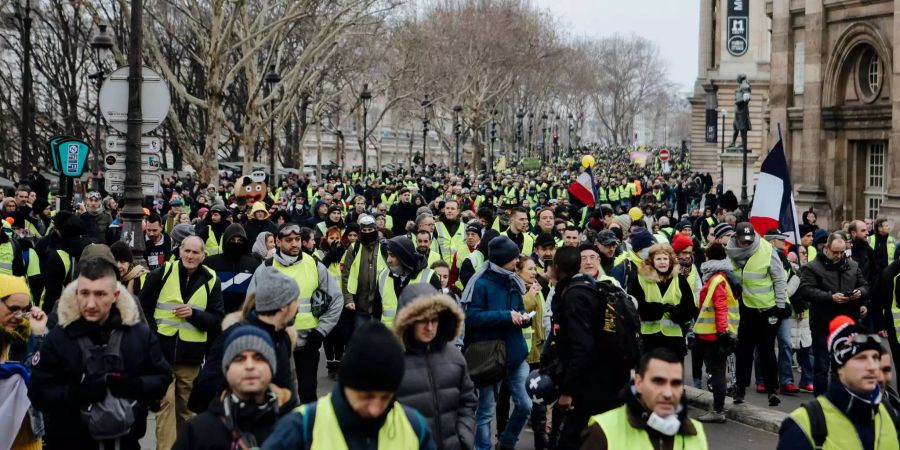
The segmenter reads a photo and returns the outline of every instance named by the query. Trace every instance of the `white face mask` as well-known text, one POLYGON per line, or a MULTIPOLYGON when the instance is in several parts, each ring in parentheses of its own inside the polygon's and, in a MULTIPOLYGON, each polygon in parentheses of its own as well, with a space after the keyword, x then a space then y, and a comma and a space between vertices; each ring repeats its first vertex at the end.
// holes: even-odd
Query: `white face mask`
POLYGON ((654 411, 647 420, 647 426, 667 436, 674 436, 680 428, 680 421, 677 416, 677 414, 672 414, 664 418, 659 416, 654 411))
POLYGON ((641 259, 646 260, 649 256, 649 248, 646 248, 638 252, 638 255, 641 259))

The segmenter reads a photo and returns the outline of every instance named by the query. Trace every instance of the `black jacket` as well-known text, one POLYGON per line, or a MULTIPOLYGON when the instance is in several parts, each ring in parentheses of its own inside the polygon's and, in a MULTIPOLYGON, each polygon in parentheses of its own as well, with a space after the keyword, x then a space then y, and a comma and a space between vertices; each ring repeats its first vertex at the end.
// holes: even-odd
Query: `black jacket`
POLYGON ((106 244, 107 232, 109 227, 112 222, 112 216, 107 212, 102 210, 95 213, 88 212, 81 214, 81 218, 87 226, 88 236, 92 243, 102 244, 106 244))
POLYGON ((856 262, 849 258, 843 258, 837 263, 831 262, 822 251, 814 260, 805 266, 801 273, 801 282, 797 293, 810 304, 810 326, 813 331, 818 330, 827 332, 829 322, 838 315, 846 315, 857 321, 860 313, 859 308, 866 305, 869 295, 869 287, 856 262), (831 296, 835 293, 847 293, 858 288, 862 295, 860 299, 841 304, 835 303, 831 296))
POLYGON ((405 234, 407 222, 415 220, 415 215, 417 208, 411 201, 407 203, 399 202, 391 206, 389 212, 392 217, 393 223, 393 228, 391 231, 397 236, 405 234))
POLYGON ((239 435, 246 436, 245 444, 251 439, 256 442, 257 447, 262 444, 272 431, 278 418, 290 410, 283 407, 283 397, 277 399, 274 393, 270 393, 271 404, 264 405, 241 404, 233 399, 226 393, 219 398, 214 399, 209 405, 209 409, 195 416, 185 423, 178 433, 178 437, 171 450, 227 450, 240 447, 235 445, 237 441, 232 429, 239 435), (224 401, 229 401, 227 414, 224 401), (234 424, 230 429, 225 423, 234 424))
MULTIPOLYGON (((247 221, 245 226, 246 236, 249 242, 251 243, 255 242, 258 235, 263 232, 269 232, 273 234, 277 234, 278 227, 270 219, 261 220, 251 219, 247 221)), ((227 237, 222 242, 227 242, 227 237)), ((228 231, 226 227, 226 236, 228 231)))
POLYGON ((170 237, 166 234, 162 232, 162 242, 158 244, 155 244, 149 240, 145 241, 146 260, 151 271, 163 266, 170 258, 172 254, 172 242, 170 237))
POLYGON ((615 331, 603 330, 607 311, 607 299, 597 297, 597 290, 579 286, 566 290, 570 284, 588 278, 581 273, 560 281, 556 287, 557 296, 551 304, 555 333, 552 338, 562 366, 563 377, 558 381, 560 393, 572 396, 574 408, 580 408, 588 414, 597 414, 622 405, 617 395, 629 382, 631 367, 617 367, 617 361, 622 361, 622 357, 615 355, 615 331))
MULTIPOLYGON (((211 341, 215 338, 214 334, 220 330, 220 324, 224 315, 223 308, 223 300, 220 282, 216 279, 213 289, 207 293, 207 303, 205 311, 193 307, 193 315, 186 320, 197 328, 208 333, 207 342, 188 342, 181 340, 178 333, 172 336, 165 336, 157 333, 162 349, 167 361, 174 364, 192 364, 199 365, 204 361, 205 355, 211 341)), ((156 321, 152 320, 160 294, 167 279, 166 274, 166 265, 148 274, 140 295, 140 302, 145 314, 152 329, 156 331, 156 321)), ((206 285, 211 276, 202 266, 197 269, 192 276, 188 277, 181 261, 171 263, 176 266, 171 270, 178 270, 180 279, 182 283, 181 290, 182 300, 185 304, 198 289, 206 289, 206 285)))
POLYGON ((875 277, 879 274, 876 269, 874 252, 865 239, 852 241, 851 257, 858 265, 863 276, 869 284, 874 286, 875 282, 875 277))
POLYGON ((81 409, 100 399, 92 398, 89 392, 96 392, 96 388, 88 389, 103 380, 83 380, 84 370, 82 352, 76 339, 86 335, 96 344, 107 342, 113 329, 123 330, 121 350, 124 368, 122 380, 129 380, 126 398, 136 399, 135 422, 129 434, 122 438, 121 449, 140 449, 138 441, 146 432, 147 406, 163 397, 171 381, 171 368, 164 358, 157 337, 140 318, 138 305, 127 292, 122 292, 104 325, 93 324, 82 319, 73 287, 64 292, 59 302, 59 326, 49 332, 39 352, 32 359, 32 383, 29 393, 33 406, 44 413, 46 429, 46 449, 90 449, 97 448, 82 422, 81 409))
POLYGON ((70 264, 69 270, 67 273, 63 262, 55 250, 49 252, 46 257, 42 260, 41 271, 44 275, 45 289, 45 294, 43 302, 41 306, 43 310, 49 314, 53 309, 54 305, 61 294, 63 289, 72 279, 72 275, 75 269, 75 264, 80 258, 82 252, 85 247, 92 243, 87 237, 76 237, 74 238, 65 238, 61 243, 60 249, 64 250, 69 254, 70 258, 74 258, 74 263, 70 264))
POLYGON ((293 345, 288 331, 284 330, 276 331, 274 327, 260 320, 255 311, 251 311, 246 318, 229 326, 227 324, 237 313, 230 314, 222 325, 226 328, 212 344, 207 355, 206 360, 198 376, 195 380, 188 404, 190 410, 199 413, 207 410, 211 401, 227 388, 227 383, 222 368, 222 361, 228 336, 240 325, 249 324, 265 330, 270 336, 275 345, 275 349, 277 370, 272 379, 272 384, 287 389, 292 393, 290 402, 284 408, 293 408, 296 404, 297 383, 294 375, 293 352, 293 345))
POLYGON ((249 252, 251 243, 242 227, 236 223, 228 226, 223 235, 223 252, 207 258, 204 262, 206 266, 215 271, 222 286, 222 295, 224 303, 224 313, 227 314, 240 309, 245 299, 252 275, 260 263, 249 252), (245 239, 242 244, 236 245, 229 242, 234 236, 241 236, 245 239))

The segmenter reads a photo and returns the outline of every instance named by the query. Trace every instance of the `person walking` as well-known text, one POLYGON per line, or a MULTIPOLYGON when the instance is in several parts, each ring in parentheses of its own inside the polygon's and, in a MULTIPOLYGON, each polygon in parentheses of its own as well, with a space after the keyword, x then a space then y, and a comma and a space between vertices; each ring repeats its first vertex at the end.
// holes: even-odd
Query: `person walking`
POLYGON ((884 393, 878 383, 881 357, 881 338, 873 334, 847 316, 838 316, 830 321, 828 342, 829 354, 835 379, 828 387, 827 392, 793 411, 782 423, 779 431, 778 450, 830 449, 850 449, 899 448, 896 421, 884 403, 884 393))
POLYGON ((230 224, 223 233, 222 252, 204 259, 204 265, 215 272, 223 288, 222 293, 225 315, 239 310, 244 302, 252 275, 259 265, 259 261, 250 254, 250 241, 243 227, 239 224, 230 224))
POLYGON ((342 281, 341 285, 345 308, 355 313, 355 329, 363 322, 371 320, 381 320, 382 305, 375 302, 378 297, 378 276, 387 266, 384 255, 383 244, 379 239, 374 217, 366 214, 359 217, 360 231, 360 239, 346 250, 342 267, 342 281))
POLYGON ((378 297, 376 302, 382 304, 382 311, 381 322, 388 326, 393 326, 393 322, 396 315, 399 297, 407 286, 417 284, 429 284, 436 289, 441 289, 441 283, 434 271, 427 266, 422 255, 417 253, 410 238, 406 236, 398 236, 386 241, 384 248, 386 255, 385 260, 387 267, 380 272, 378 279, 378 297))
POLYGON ((460 336, 465 315, 450 296, 439 294, 430 284, 416 284, 407 287, 400 297, 398 314, 394 323, 394 333, 400 340, 404 347, 405 370, 402 381, 397 391, 397 400, 403 404, 416 409, 424 416, 432 432, 438 449, 447 450, 473 449, 475 437, 475 411, 477 404, 474 386, 469 377, 466 362, 461 352, 452 344, 460 336))

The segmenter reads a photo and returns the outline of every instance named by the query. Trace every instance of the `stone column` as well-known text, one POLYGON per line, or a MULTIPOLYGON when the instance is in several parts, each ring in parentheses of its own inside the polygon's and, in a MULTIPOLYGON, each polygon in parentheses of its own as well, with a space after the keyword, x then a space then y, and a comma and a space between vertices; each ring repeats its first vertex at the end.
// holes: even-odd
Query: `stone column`
MULTIPOLYGON (((890 140, 888 144, 888 154, 886 159, 887 191, 884 201, 881 205, 879 216, 895 218, 900 214, 900 83, 900 47, 894 42, 890 42, 893 49, 892 62, 892 68, 884 67, 886 73, 890 68, 891 84, 891 94, 892 114, 890 140)), ((900 34, 900 0, 894 0, 893 33, 895 40, 900 34)))
POLYGON ((783 139, 787 160, 791 161, 791 152, 789 126, 787 109, 791 104, 791 99, 793 95, 793 78, 792 74, 793 60, 793 45, 789 4, 791 0, 774 0, 772 15, 772 50, 771 54, 769 103, 770 115, 770 135, 768 141, 772 147, 778 138, 778 124, 782 129, 783 139))
POLYGON ((823 186, 821 174, 824 164, 831 163, 821 156, 822 144, 822 118, 821 107, 822 98, 824 18, 823 0, 805 0, 805 78, 803 104, 803 144, 800 167, 791 168, 797 192, 797 206, 801 211, 811 207, 816 208, 819 217, 830 222, 822 224, 827 226, 835 220, 823 186))
POLYGON ((707 75, 707 70, 712 66, 711 55, 711 51, 714 37, 712 36, 713 16, 713 2, 717 0, 701 0, 700 9, 699 32, 699 45, 698 72, 697 79, 706 79, 707 75))

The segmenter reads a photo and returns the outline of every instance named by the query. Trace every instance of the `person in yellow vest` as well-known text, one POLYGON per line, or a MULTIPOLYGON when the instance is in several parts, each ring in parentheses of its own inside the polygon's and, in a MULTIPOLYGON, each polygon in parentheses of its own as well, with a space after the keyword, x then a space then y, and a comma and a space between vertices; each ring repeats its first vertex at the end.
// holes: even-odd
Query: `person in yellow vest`
POLYGON ((742 222, 735 225, 735 233, 725 249, 743 286, 741 317, 736 358, 737 382, 734 399, 736 404, 743 402, 753 367, 754 351, 758 354, 762 367, 763 380, 769 397, 769 406, 777 406, 781 401, 775 393, 778 386, 775 347, 775 341, 780 320, 789 317, 791 313, 787 300, 787 287, 785 273, 778 251, 768 242, 760 237, 749 222, 742 222))
POLYGON ((262 450, 341 449, 364 448, 382 450, 434 450, 436 446, 427 422, 419 412, 398 402, 395 397, 406 369, 402 345, 385 326, 376 322, 367 322, 354 333, 344 357, 339 376, 339 381, 329 393, 316 402, 298 407, 281 420, 262 446, 262 450))
POLYGON ((300 250, 302 247, 313 248, 315 241, 312 230, 289 222, 279 228, 277 239, 277 246, 272 259, 259 267, 270 266, 280 271, 295 281, 300 289, 298 313, 294 325, 297 332, 297 348, 294 353, 300 403, 312 402, 316 399, 317 373, 320 356, 320 348, 325 338, 337 325, 344 305, 337 280, 322 263, 316 261, 312 255, 300 250))
POLYGON ((156 420, 157 436, 157 446, 159 450, 170 449, 176 440, 177 432, 191 416, 187 403, 193 383, 205 358, 210 343, 209 334, 218 332, 224 313, 224 305, 220 283, 214 271, 202 264, 205 257, 203 240, 196 236, 189 236, 181 243, 179 262, 169 262, 149 275, 140 296, 140 302, 151 328, 155 330, 166 361, 172 366, 173 381, 168 388, 156 420))
POLYGON ((229 224, 227 220, 227 210, 222 206, 216 205, 211 208, 206 218, 195 226, 195 232, 204 242, 206 256, 210 256, 218 254, 222 252, 223 238, 224 232, 229 224))
POLYGON ((893 236, 891 236, 892 226, 892 222, 883 217, 875 220, 873 228, 874 232, 868 237, 868 242, 874 253, 874 270, 878 273, 886 268, 889 264, 895 260, 895 256, 897 243, 893 236))
POLYGON ((711 410, 697 418, 702 422, 724 423, 726 420, 724 406, 726 391, 726 375, 725 370, 726 358, 734 351, 737 340, 737 332, 740 318, 739 307, 740 287, 733 272, 731 263, 727 258, 724 245, 713 243, 705 250, 707 260, 700 266, 704 283, 700 292, 699 314, 693 326, 693 331, 696 335, 692 356, 692 362, 698 358, 703 362, 697 366, 696 362, 692 371, 697 379, 702 373, 702 363, 706 364, 714 397, 711 410))
POLYGON ((435 262, 443 259, 441 258, 441 254, 432 250, 432 234, 426 230, 421 229, 415 233, 416 243, 416 250, 425 260, 426 266, 430 267, 435 262))
POLYGON ((378 274, 378 299, 381 306, 381 322, 388 326, 392 326, 397 310, 398 300, 403 290, 408 284, 430 283, 434 288, 440 290, 441 286, 440 280, 433 270, 429 268, 423 255, 418 253, 411 240, 406 236, 397 236, 387 241, 383 247, 387 267, 378 274))
POLYGON ((518 246, 521 255, 530 257, 533 251, 534 243, 534 239, 528 232, 530 226, 528 220, 528 211, 523 208, 517 207, 511 210, 508 229, 500 235, 508 237, 518 246))
POLYGON ((782 423, 779 432, 778 450, 828 449, 899 449, 897 428, 889 406, 884 403, 885 395, 878 383, 880 366, 882 339, 846 316, 837 316, 829 324, 828 344, 834 380, 830 385, 826 393, 794 410, 782 423))
POLYGON ((679 233, 673 239, 671 244, 672 248, 675 253, 678 264, 676 268, 680 275, 686 277, 691 288, 691 296, 695 305, 698 304, 698 297, 700 289, 703 284, 698 270, 694 260, 694 242, 690 237, 679 233))
POLYGON ((465 248, 455 252, 450 267, 450 272, 448 282, 449 285, 456 295, 460 295, 464 286, 461 277, 461 273, 463 265, 473 252, 475 252, 481 242, 481 236, 482 228, 476 220, 472 220, 466 226, 466 244, 465 248))
POLYGON ((625 393, 625 405, 590 418, 582 443, 582 449, 601 450, 631 449, 650 450, 676 449, 683 450, 707 450, 708 444, 702 423, 688 418, 688 410, 684 395, 683 365, 681 355, 664 348, 657 348, 643 356, 637 367, 633 384, 625 393))
POLYGON ((444 203, 443 212, 440 218, 435 225, 435 229, 437 236, 437 241, 442 258, 448 264, 452 262, 453 254, 458 251, 464 250, 466 246, 465 237, 465 226, 461 221, 459 217, 460 212, 459 207, 459 203, 455 200, 449 200, 444 203))
POLYGON ((316 223, 315 232, 316 241, 319 241, 325 235, 328 228, 337 227, 342 235, 346 227, 340 206, 333 205, 327 208, 327 213, 323 221, 316 223))

